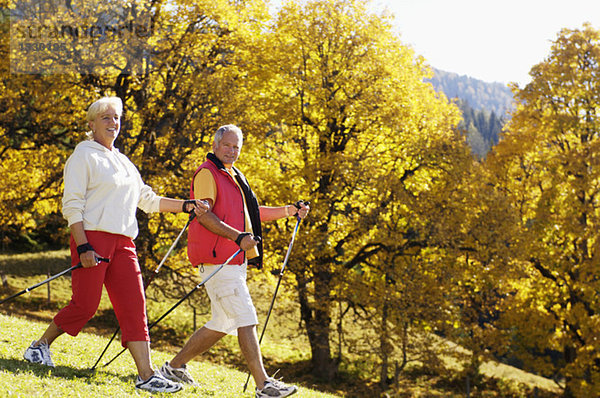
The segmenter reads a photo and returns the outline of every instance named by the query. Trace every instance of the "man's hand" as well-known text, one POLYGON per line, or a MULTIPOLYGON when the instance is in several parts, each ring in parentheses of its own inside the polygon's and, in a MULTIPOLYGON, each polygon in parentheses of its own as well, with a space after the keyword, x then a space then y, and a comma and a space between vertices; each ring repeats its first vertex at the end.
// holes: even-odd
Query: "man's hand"
POLYGON ((240 247, 243 251, 246 251, 256 246, 260 240, 260 238, 256 237, 252 234, 248 232, 244 232, 244 233, 239 234, 236 240, 235 241, 240 247))
POLYGON ((304 219, 308 214, 310 210, 309 206, 310 202, 302 201, 302 200, 295 203, 294 206, 297 210, 296 214, 299 218, 304 219))
POLYGON ((253 235, 248 235, 243 238, 241 242, 240 247, 242 250, 247 251, 257 246, 258 242, 253 235))

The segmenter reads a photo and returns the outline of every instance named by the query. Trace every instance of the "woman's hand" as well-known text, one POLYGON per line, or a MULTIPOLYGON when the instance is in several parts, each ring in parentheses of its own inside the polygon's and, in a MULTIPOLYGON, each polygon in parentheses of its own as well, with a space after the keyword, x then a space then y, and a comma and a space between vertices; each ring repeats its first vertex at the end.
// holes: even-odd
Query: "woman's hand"
POLYGON ((81 263, 84 268, 90 268, 95 266, 100 262, 96 259, 99 257, 96 253, 96 252, 92 250, 89 250, 85 252, 80 254, 79 257, 81 263))
POLYGON ((200 200, 196 199, 194 200, 187 200, 184 202, 182 210, 187 213, 191 214, 193 211, 196 215, 196 217, 199 217, 206 213, 210 208, 209 202, 205 200, 200 200))
POLYGON ((208 201, 204 200, 195 200, 195 207, 194 211, 196 215, 196 217, 199 217, 203 215, 210 210, 210 206, 208 201))

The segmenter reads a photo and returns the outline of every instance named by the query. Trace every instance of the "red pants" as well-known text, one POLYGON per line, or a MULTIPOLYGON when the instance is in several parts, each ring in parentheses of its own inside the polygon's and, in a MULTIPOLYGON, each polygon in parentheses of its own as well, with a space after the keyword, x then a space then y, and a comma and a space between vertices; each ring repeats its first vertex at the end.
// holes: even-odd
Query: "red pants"
MULTIPOLYGON (((86 268, 80 268, 72 271, 72 297, 70 303, 60 311, 54 318, 55 323, 61 330, 75 337, 96 312, 100 302, 103 284, 105 286, 121 329, 121 341, 124 348, 127 341, 150 341, 148 332, 145 297, 141 273, 138 262, 135 245, 130 237, 98 231, 86 231, 86 236, 98 255, 110 259, 110 263, 100 262, 96 267, 86 268)), ((73 236, 70 243, 72 266, 80 262, 73 236)))

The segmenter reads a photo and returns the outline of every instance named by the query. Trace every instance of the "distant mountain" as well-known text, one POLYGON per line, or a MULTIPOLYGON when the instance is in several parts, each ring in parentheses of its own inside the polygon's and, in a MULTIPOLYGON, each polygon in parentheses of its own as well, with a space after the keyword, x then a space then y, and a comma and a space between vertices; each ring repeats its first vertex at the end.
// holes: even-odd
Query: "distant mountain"
POLYGON ((464 133, 473 153, 484 158, 490 148, 497 143, 505 122, 509 117, 508 112, 513 109, 513 96, 511 90, 502 83, 489 83, 466 76, 461 76, 455 73, 442 71, 434 68, 434 77, 428 80, 438 92, 442 92, 450 99, 456 103, 463 113, 463 120, 458 127, 464 133))
POLYGON ((499 116, 504 117, 507 111, 512 110, 513 96, 511 90, 504 84, 496 82, 490 83, 466 76, 433 68, 434 72, 434 77, 428 80, 433 86, 436 91, 443 91, 448 98, 459 98, 468 102, 470 106, 476 109, 484 109, 489 112, 493 111, 499 116))
POLYGON ((485 157, 487 153, 492 147, 498 143, 506 118, 507 117, 498 117, 494 111, 489 112, 485 109, 478 110, 471 107, 466 100, 455 98, 453 100, 461 110, 463 115, 463 120, 459 123, 458 128, 466 137, 467 142, 471 148, 472 152, 481 158, 485 157))

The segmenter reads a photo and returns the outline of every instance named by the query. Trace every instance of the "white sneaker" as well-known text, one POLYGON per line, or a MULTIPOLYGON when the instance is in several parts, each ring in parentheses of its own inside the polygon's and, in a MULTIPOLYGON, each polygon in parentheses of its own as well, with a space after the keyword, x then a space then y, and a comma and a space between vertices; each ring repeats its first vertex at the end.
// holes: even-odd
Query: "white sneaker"
POLYGON ((135 384, 135 388, 141 389, 152 392, 176 392, 182 389, 184 387, 179 383, 174 382, 163 377, 160 372, 156 372, 147 380, 142 380, 138 374, 135 384))
POLYGON ((189 372, 184 364, 181 368, 175 368, 171 367, 168 360, 159 370, 162 375, 166 378, 172 381, 189 384, 194 386, 198 385, 197 384, 194 379, 189 372))
POLYGON ((49 345, 45 342, 41 342, 38 346, 35 346, 36 341, 34 341, 26 350, 24 354, 24 359, 32 363, 36 363, 52 367, 56 367, 55 366, 51 358, 51 353, 49 349, 49 345))
POLYGON ((297 387, 293 385, 287 385, 279 380, 268 378, 265 382, 263 387, 260 391, 257 387, 255 397, 258 398, 267 397, 265 398, 282 397, 286 397, 291 395, 297 392, 297 387))

